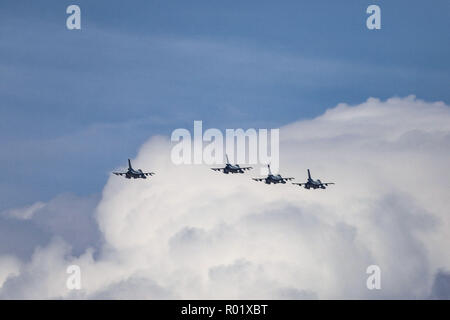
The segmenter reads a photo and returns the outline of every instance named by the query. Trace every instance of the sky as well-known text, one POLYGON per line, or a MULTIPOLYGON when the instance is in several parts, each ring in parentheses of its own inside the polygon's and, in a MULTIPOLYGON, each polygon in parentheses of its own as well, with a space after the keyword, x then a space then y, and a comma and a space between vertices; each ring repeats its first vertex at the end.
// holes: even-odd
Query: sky
POLYGON ((347 1, 343 4, 332 1, 299 2, 287 1, 280 5, 267 1, 225 2, 195 1, 191 3, 150 1, 136 1, 126 6, 120 1, 78 1, 82 14, 82 30, 67 31, 65 10, 71 1, 3 1, 0 5, 0 92, 1 98, 0 121, 1 167, 6 169, 0 187, 2 196, 0 210, 32 201, 49 200, 62 191, 85 195, 98 192, 105 183, 111 168, 124 164, 128 156, 133 156, 148 137, 155 134, 169 135, 176 128, 192 128, 194 120, 203 120, 205 127, 228 128, 277 128, 293 120, 313 117, 341 102, 360 103, 372 96, 382 99, 413 94, 429 101, 449 101, 449 80, 448 1, 434 1, 432 7, 423 1, 377 1, 382 10, 382 30, 372 31, 365 28, 367 1, 347 1))
MULTIPOLYGON (((93 259, 93 263, 84 262, 88 268, 99 270, 98 265, 105 266, 117 281, 106 279, 95 288, 84 292, 83 297, 115 297, 143 279, 142 296, 149 288, 150 297, 187 297, 187 289, 174 288, 162 279, 174 275, 160 271, 146 272, 154 266, 144 260, 145 271, 130 264, 120 270, 117 261, 129 255, 134 259, 147 238, 128 249, 114 242, 117 219, 123 218, 123 212, 112 210, 110 222, 101 209, 115 203, 107 194, 116 182, 133 196, 136 186, 126 186, 111 177, 110 171, 126 165, 126 158, 149 159, 153 170, 159 169, 153 161, 165 166, 166 148, 154 136, 168 137, 177 128, 193 129, 193 120, 202 120, 204 128, 281 128, 281 139, 292 139, 295 148, 304 148, 303 154, 288 148, 281 150, 282 172, 290 170, 302 178, 304 166, 294 169, 295 157, 305 159, 304 154, 316 154, 318 172, 340 180, 358 182, 361 176, 351 173, 349 159, 341 156, 342 162, 329 164, 324 157, 330 138, 315 150, 314 140, 323 138, 314 126, 329 114, 343 112, 341 103, 354 107, 349 110, 374 109, 373 127, 384 131, 384 121, 391 122, 386 106, 400 110, 392 116, 394 136, 353 128, 353 115, 318 130, 344 140, 341 150, 370 165, 361 191, 375 192, 371 180, 376 172, 390 175, 384 199, 368 199, 367 194, 347 200, 354 206, 371 203, 375 208, 365 208, 368 218, 362 222, 343 217, 345 206, 313 197, 312 206, 323 206, 332 218, 319 217, 310 230, 331 230, 351 257, 356 255, 361 266, 371 260, 346 243, 348 233, 338 228, 364 230, 373 222, 372 212, 399 212, 400 221, 411 211, 420 216, 401 232, 407 258, 414 260, 412 265, 429 276, 415 288, 400 280, 383 297, 412 297, 446 296, 449 262, 430 248, 448 239, 448 233, 437 231, 435 238, 425 233, 433 230, 433 221, 420 240, 416 239, 422 215, 424 220, 443 219, 449 205, 436 189, 448 191, 449 185, 435 171, 436 186, 421 176, 436 194, 404 188, 420 179, 398 174, 402 165, 400 152, 411 153, 417 164, 406 173, 414 176, 420 170, 447 170, 448 150, 448 108, 450 101, 450 81, 449 2, 437 0, 431 4, 424 1, 263 1, 134 1, 128 5, 121 1, 4 1, 0 4, 0 164, 3 170, 0 186, 0 224, 2 239, 0 249, 0 274, 18 276, 0 292, 5 296, 26 296, 20 284, 29 286, 31 271, 40 255, 48 254, 63 265, 66 261, 62 256, 70 254, 76 259, 93 259), (380 134, 377 146, 388 149, 379 165, 358 154, 358 143, 380 134), (381 6, 382 30, 367 30, 366 9, 371 3, 381 6), (81 30, 67 30, 65 10, 72 3, 81 7, 81 30), (145 146, 154 144, 155 155, 146 154, 145 146), (401 145, 402 150, 389 149, 388 142, 401 145), (300 130, 289 133, 294 123, 301 123, 300 130), (439 109, 428 116, 419 109, 439 109), (426 159, 425 152, 437 153, 435 159, 426 159), (411 199, 419 203, 413 209, 407 209, 411 199), (291 138, 304 135, 307 143, 291 138), (343 133, 347 119, 350 133, 343 133), (377 119, 378 108, 386 112, 377 119)), ((279 269, 265 265, 264 252, 252 258, 244 251, 226 261, 205 261, 205 273, 211 275, 204 287, 191 291, 204 298, 216 285, 224 286, 229 268, 249 272, 262 266, 274 273, 279 269)), ((267 291, 265 297, 370 297, 366 291, 341 291, 339 286, 323 288, 296 280, 273 277, 275 291, 267 291)), ((163 231, 170 248, 165 252, 146 252, 150 255, 161 255, 162 266, 170 265, 169 258, 180 259, 177 244, 179 237, 206 238, 219 231, 221 218, 205 226, 183 222, 176 229, 163 231)), ((234 232, 244 232, 250 213, 265 213, 264 207, 253 207, 242 200, 245 210, 232 222, 223 222, 234 232)), ((365 247, 375 258, 385 254, 388 267, 395 256, 386 245, 374 250, 368 238, 350 245, 365 247)), ((291 207, 279 206, 287 221, 296 212, 317 213, 289 198, 291 207)), ((223 287, 224 296, 251 296, 260 289, 251 283, 240 291, 223 287)), ((203 211, 190 203, 199 200, 187 195, 180 203, 194 212, 203 211)), ((149 197, 163 206, 155 211, 165 215, 163 193, 149 197)), ((276 192, 266 203, 269 208, 285 198, 276 192)), ((276 212, 269 209, 267 220, 260 216, 262 229, 276 212)), ((55 290, 53 297, 66 296, 70 293, 55 290)), ((168 194, 177 188, 165 180, 168 194)), ((171 220, 182 214, 172 207, 171 220)), ((43 295, 36 283, 35 297, 43 295)), ((305 244, 318 239, 304 237, 305 244)), ((282 266, 287 260, 281 256, 278 261, 282 266)), ((242 189, 252 193, 243 181, 242 189)), ((313 271, 314 263, 303 267, 313 271)), ((338 188, 337 195, 343 196, 344 190, 338 188)), ((124 213, 138 209, 122 208, 124 213)), ((322 262, 325 257, 310 256, 322 262)), ((262 197, 259 188, 254 197, 262 197)), ((272 277, 262 272, 264 280, 272 277)), ((135 200, 140 204, 146 196, 135 200)))
POLYGON ((445 246, 450 238, 450 218, 448 214, 450 143, 450 106, 442 102, 428 102, 410 96, 383 100, 371 98, 358 105, 340 104, 315 118, 293 122, 280 128, 280 150, 291 150, 282 154, 281 174, 304 181, 308 167, 314 177, 337 183, 325 190, 306 190, 290 184, 270 186, 250 179, 248 175, 226 175, 209 170, 208 165, 186 166, 175 165, 170 158, 171 143, 168 137, 154 135, 141 146, 134 162, 139 168, 151 162, 157 173, 151 180, 131 181, 113 175, 108 179, 99 198, 67 195, 2 212, 0 267, 0 299, 7 299, 349 299, 450 299, 450 259, 445 246), (380 267, 381 286, 379 290, 367 290, 367 267, 373 265, 380 267), (71 290, 66 286, 68 266, 78 266, 80 270, 80 290, 71 290))

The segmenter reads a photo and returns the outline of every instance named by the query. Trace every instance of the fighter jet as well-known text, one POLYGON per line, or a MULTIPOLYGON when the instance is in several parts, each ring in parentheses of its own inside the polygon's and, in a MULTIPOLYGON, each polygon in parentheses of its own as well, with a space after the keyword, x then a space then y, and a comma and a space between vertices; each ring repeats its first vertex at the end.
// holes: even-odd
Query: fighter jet
POLYGON ((326 186, 334 184, 335 183, 329 182, 325 183, 318 179, 319 180, 313 180, 311 177, 310 171, 309 169, 307 170, 308 174, 308 179, 306 183, 292 183, 295 185, 304 186, 305 189, 318 189, 318 188, 322 189, 326 189, 326 186))
POLYGON ((128 159, 128 171, 126 172, 113 172, 113 174, 120 176, 125 176, 125 178, 129 179, 133 178, 136 179, 140 178, 145 179, 147 179, 147 176, 151 176, 155 174, 154 172, 144 172, 140 169, 133 169, 131 163, 130 159, 128 159))
POLYGON ((273 175, 271 172, 270 165, 268 165, 269 174, 268 175, 266 178, 253 178, 253 180, 258 181, 263 181, 267 184, 272 184, 270 183, 276 184, 280 183, 285 184, 287 180, 288 181, 295 179, 296 178, 291 177, 287 178, 284 178, 280 175, 273 175))
POLYGON ((238 173, 244 173, 245 170, 250 170, 253 168, 251 167, 241 167, 237 164, 233 165, 229 163, 229 160, 227 154, 226 156, 227 162, 225 167, 223 168, 210 168, 214 171, 223 171, 224 174, 233 173, 231 174, 238 173))

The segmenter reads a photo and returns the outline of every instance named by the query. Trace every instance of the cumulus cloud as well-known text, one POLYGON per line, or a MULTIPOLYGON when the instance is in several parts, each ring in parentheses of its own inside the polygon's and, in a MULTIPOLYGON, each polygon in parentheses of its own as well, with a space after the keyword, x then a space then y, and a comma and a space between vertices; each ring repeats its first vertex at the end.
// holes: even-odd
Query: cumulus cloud
POLYGON ((6 216, 10 216, 19 219, 28 220, 26 219, 31 219, 35 212, 38 211, 44 207, 45 207, 45 203, 39 201, 31 205, 20 208, 15 208, 10 210, 6 210, 3 214, 6 216))
MULTIPOLYGON (((372 98, 357 106, 341 104, 315 119, 299 121, 280 128, 280 173, 305 180, 306 168, 310 168, 314 177, 333 181, 337 184, 325 190, 309 191, 289 184, 268 186, 251 180, 251 174, 227 176, 213 172, 203 165, 177 166, 170 162, 170 143, 166 137, 154 137, 144 144, 133 164, 140 168, 156 171, 157 175, 146 181, 131 181, 111 176, 95 209, 92 205, 76 210, 95 214, 96 224, 86 219, 79 223, 63 204, 48 217, 58 222, 49 227, 54 240, 35 249, 30 261, 0 260, 0 297, 47 298, 257 298, 293 299, 338 298, 410 298, 445 297, 448 279, 443 270, 450 270, 450 257, 443 246, 450 241, 449 193, 450 189, 448 165, 450 158, 450 107, 441 102, 431 103, 408 97, 382 101, 372 98), (98 227, 101 236, 88 239, 92 245, 77 253, 70 248, 77 243, 74 237, 66 237, 72 227, 76 229, 98 227), (75 291, 66 289, 66 267, 72 264, 81 266, 82 290, 75 291), (366 268, 373 263, 381 268, 381 290, 368 290, 366 286, 366 268)), ((30 207, 14 215, 34 220, 46 206, 29 215, 30 207)))
POLYGON ((70 244, 71 250, 76 254, 82 254, 88 247, 93 247, 97 248, 100 244, 101 235, 96 224, 94 213, 99 199, 99 195, 94 195, 86 197, 82 197, 72 194, 61 194, 47 202, 39 201, 31 205, 0 212, 0 256, 3 254, 14 254, 28 261, 37 245, 44 246, 48 244, 53 237, 58 237, 70 244))
POLYGON ((450 300, 450 273, 445 271, 439 270, 435 278, 432 289, 431 296, 432 299, 445 299, 450 300))

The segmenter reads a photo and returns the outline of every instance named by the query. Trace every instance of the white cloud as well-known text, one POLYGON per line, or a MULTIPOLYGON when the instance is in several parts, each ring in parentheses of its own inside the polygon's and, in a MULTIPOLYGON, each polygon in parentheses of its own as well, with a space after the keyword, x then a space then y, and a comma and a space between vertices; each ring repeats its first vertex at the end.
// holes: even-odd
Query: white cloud
POLYGON ((20 262, 16 258, 11 256, 3 255, 4 256, 0 256, 0 289, 1 289, 5 281, 10 277, 11 277, 15 276, 19 274, 20 266, 20 262))
POLYGON ((20 208, 10 209, 12 210, 6 210, 6 211, 2 213, 2 215, 7 216, 13 217, 18 219, 22 219, 26 220, 31 219, 35 212, 45 207, 45 203, 38 201, 31 205, 20 208))
MULTIPOLYGON (((24 255, 25 247, 41 245, 49 242, 49 238, 56 236, 69 243, 76 254, 84 252, 90 246, 100 247, 99 241, 100 236, 94 215, 95 209, 99 199, 98 195, 94 195, 85 197, 80 197, 73 194, 61 194, 46 203, 39 201, 29 206, 4 211, 0 213, 1 228, 0 229, 0 244, 12 242, 14 246, 22 248, 20 256, 24 255)), ((0 255, 6 252, 11 254, 13 250, 6 250, 5 245, 0 245, 0 255)))
MULTIPOLYGON (((449 193, 450 127, 450 107, 442 103, 430 103, 408 97, 382 101, 371 99, 357 106, 341 104, 315 119, 296 122, 280 129, 280 172, 304 181, 307 167, 311 169, 314 177, 337 182, 325 191, 310 191, 290 185, 266 185, 250 180, 251 174, 227 176, 213 172, 204 166, 175 166, 170 163, 170 145, 167 138, 154 137, 144 144, 133 164, 137 167, 156 171, 157 175, 146 181, 131 181, 112 176, 104 188, 102 198, 96 210, 97 221, 103 238, 102 247, 95 255, 91 249, 80 256, 72 256, 70 249, 63 241, 55 239, 47 246, 36 250, 31 261, 15 272, 19 274, 5 281, 0 293, 2 297, 49 298, 63 297, 84 298, 378 298, 422 298, 430 296, 436 272, 450 269, 450 256, 445 253, 444 245, 450 241, 449 193), (82 271, 82 291, 70 292, 65 287, 65 268, 70 264, 79 264, 82 271), (372 264, 380 265, 382 273, 382 291, 369 291, 366 287, 366 267, 372 264)), ((65 224, 63 218, 54 228, 54 233, 63 236, 57 229, 65 224)))

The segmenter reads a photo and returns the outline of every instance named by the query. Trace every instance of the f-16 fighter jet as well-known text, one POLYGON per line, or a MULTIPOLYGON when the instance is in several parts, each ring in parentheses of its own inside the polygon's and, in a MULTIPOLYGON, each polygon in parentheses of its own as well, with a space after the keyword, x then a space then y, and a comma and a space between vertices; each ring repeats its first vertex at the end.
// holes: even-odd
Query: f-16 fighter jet
POLYGON ((231 174, 238 173, 244 173, 245 170, 250 170, 253 168, 251 167, 241 167, 237 164, 233 165, 229 163, 229 160, 227 154, 226 156, 227 162, 224 168, 210 168, 214 171, 223 171, 224 174, 233 173, 231 174))
POLYGON ((319 189, 317 188, 323 189, 327 189, 325 188, 329 185, 335 184, 331 182, 327 182, 325 183, 318 179, 319 180, 313 180, 311 177, 310 171, 309 169, 307 170, 308 174, 308 179, 306 183, 292 183, 295 185, 304 186, 305 189, 319 189))
POLYGON ((253 178, 253 180, 258 181, 263 181, 267 184, 272 184, 270 183, 276 184, 280 183, 285 184, 287 180, 288 181, 295 179, 296 178, 291 177, 287 178, 284 178, 280 175, 273 175, 271 172, 270 165, 268 165, 269 173, 267 177, 265 178, 253 178))
POLYGON ((133 169, 131 163, 130 159, 128 159, 128 171, 126 172, 113 172, 113 174, 120 176, 125 176, 125 178, 129 179, 133 178, 136 179, 140 178, 145 179, 147 179, 147 176, 151 176, 155 174, 154 172, 144 172, 140 169, 133 169))

